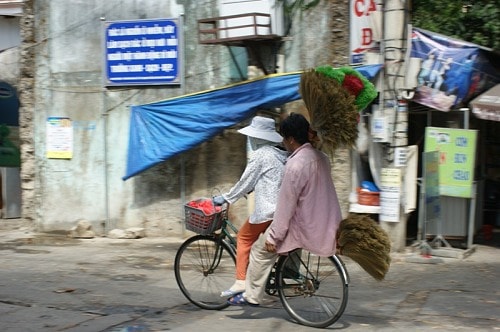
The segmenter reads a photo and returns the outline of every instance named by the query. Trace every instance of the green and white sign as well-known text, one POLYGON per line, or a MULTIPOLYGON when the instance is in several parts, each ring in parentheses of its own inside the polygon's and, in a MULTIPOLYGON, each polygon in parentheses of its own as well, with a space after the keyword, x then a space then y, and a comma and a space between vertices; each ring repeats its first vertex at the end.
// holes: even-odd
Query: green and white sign
POLYGON ((445 196, 468 198, 472 197, 472 186, 474 178, 474 172, 476 148, 477 136, 477 130, 456 129, 450 128, 426 127, 425 152, 438 151, 439 155, 439 189, 440 195, 445 196))

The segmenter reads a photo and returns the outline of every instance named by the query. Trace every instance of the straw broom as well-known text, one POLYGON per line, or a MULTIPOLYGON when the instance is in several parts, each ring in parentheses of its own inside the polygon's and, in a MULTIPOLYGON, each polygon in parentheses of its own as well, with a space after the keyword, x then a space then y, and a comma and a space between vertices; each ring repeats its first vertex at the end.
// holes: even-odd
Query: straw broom
MULTIPOLYGON (((340 146, 353 147, 358 136, 358 129, 357 125, 360 111, 367 107, 378 95, 374 85, 351 67, 334 68, 327 66, 322 66, 302 73, 300 87, 300 93, 309 114, 311 129, 316 131, 320 143, 317 147, 328 152, 332 152, 340 146)), ((337 234, 338 252, 354 260, 368 273, 377 280, 382 280, 388 271, 390 263, 390 242, 387 235, 380 226, 367 216, 351 214, 341 222, 337 234)))
POLYGON ((389 269, 391 260, 390 254, 391 246, 389 238, 386 232, 374 221, 368 215, 350 214, 347 218, 341 221, 337 234, 337 253, 348 257, 357 263, 370 275, 377 280, 383 280, 389 269))
POLYGON ((321 66, 303 73, 300 82, 300 93, 309 114, 311 128, 316 132, 320 142, 320 148, 328 152, 332 152, 340 146, 353 147, 358 136, 357 125, 360 111, 367 107, 377 95, 375 88, 372 83, 352 68, 344 67, 336 69, 329 66, 321 66))

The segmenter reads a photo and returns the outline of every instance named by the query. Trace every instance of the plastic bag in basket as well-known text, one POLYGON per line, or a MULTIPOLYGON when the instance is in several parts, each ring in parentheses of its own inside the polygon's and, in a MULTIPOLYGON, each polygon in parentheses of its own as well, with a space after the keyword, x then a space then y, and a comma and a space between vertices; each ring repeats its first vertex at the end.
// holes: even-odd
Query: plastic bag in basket
POLYGON ((215 208, 211 199, 203 199, 205 200, 189 201, 188 206, 198 209, 202 210, 206 216, 222 210, 220 206, 215 206, 215 208))

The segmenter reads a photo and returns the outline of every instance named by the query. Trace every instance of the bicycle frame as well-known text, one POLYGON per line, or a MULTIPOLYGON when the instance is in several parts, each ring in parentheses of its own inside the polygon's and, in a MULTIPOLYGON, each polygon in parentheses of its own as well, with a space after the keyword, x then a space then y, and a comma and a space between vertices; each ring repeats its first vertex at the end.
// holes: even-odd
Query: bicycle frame
MULTIPOLYGON (((238 232, 238 228, 226 217, 223 221, 220 233, 213 234, 214 237, 217 238, 217 243, 225 242, 233 252, 236 256, 237 241, 236 236, 238 232)), ((265 290, 267 294, 272 295, 276 294, 277 290, 275 280, 275 269, 280 259, 277 259, 272 270, 271 270, 269 275, 266 284, 265 290)), ((214 260, 211 268, 215 269, 219 263, 215 261, 220 259, 220 255, 216 255, 219 257, 214 260)), ((223 250, 220 247, 219 250, 223 250)), ((221 253, 221 251, 218 252, 221 253)))
POLYGON ((233 233, 237 234, 238 230, 235 225, 231 223, 226 216, 222 222, 220 233, 214 233, 211 235, 215 238, 218 245, 216 253, 213 258, 214 258, 210 265, 209 269, 204 269, 204 276, 212 274, 219 265, 222 255, 223 248, 221 245, 222 242, 226 243, 234 255, 236 255, 236 239, 233 233))
POLYGON ((228 218, 224 218, 222 226, 221 231, 218 235, 219 236, 223 239, 227 238, 228 239, 227 243, 234 249, 236 249, 237 244, 236 237, 232 235, 234 234, 238 234, 238 230, 235 225, 230 222, 228 218))

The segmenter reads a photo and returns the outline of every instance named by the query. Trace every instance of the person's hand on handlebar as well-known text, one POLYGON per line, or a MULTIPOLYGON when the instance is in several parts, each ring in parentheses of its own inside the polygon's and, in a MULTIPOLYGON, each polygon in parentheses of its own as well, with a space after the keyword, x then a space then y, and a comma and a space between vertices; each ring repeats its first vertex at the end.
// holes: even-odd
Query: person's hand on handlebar
POLYGON ((226 203, 226 201, 222 195, 218 196, 214 196, 213 198, 213 201, 214 205, 219 206, 220 206, 226 203))

